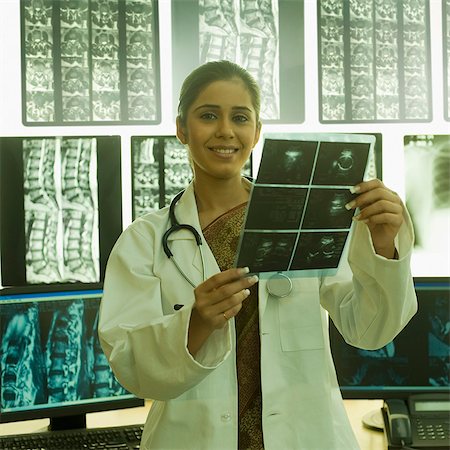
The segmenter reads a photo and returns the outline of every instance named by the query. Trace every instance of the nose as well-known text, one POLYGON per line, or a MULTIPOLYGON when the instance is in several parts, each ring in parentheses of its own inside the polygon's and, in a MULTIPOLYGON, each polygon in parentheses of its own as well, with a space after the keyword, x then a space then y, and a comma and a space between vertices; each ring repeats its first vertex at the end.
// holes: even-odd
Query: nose
POLYGON ((234 136, 234 130, 233 123, 229 118, 225 117, 221 118, 217 121, 216 137, 229 138, 235 137, 234 136))

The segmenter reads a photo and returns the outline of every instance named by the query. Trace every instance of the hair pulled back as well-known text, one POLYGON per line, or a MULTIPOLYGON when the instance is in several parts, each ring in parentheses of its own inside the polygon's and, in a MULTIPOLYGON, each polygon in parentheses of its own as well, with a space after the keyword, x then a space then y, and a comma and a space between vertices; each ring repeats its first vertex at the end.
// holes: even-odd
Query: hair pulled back
POLYGON ((260 105, 260 89, 255 79, 247 70, 235 63, 225 60, 211 61, 196 68, 186 77, 181 88, 179 97, 178 112, 179 119, 182 124, 185 124, 188 110, 202 91, 210 84, 216 81, 224 81, 238 78, 244 83, 251 97, 253 107, 255 108, 257 122, 259 123, 260 105))

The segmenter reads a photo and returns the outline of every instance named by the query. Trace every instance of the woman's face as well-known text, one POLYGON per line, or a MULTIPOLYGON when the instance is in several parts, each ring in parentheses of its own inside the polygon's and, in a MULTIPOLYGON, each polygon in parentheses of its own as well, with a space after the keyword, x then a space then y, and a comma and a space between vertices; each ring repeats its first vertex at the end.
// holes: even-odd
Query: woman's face
POLYGON ((243 82, 239 79, 212 82, 204 89, 190 107, 183 125, 177 119, 177 135, 181 142, 188 145, 193 163, 196 180, 200 177, 225 179, 240 176, 242 168, 248 159, 253 148, 259 139, 260 129, 250 95, 243 82))

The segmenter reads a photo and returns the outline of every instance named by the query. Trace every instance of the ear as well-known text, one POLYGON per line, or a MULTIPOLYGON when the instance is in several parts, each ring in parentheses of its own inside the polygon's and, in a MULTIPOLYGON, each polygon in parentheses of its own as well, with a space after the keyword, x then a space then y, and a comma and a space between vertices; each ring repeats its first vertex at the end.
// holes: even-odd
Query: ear
POLYGON ((259 121, 256 128, 254 140, 253 145, 253 147, 257 144, 260 138, 261 131, 262 125, 260 121, 259 121))
POLYGON ((185 129, 181 123, 181 120, 179 116, 177 116, 176 121, 176 135, 179 141, 183 144, 187 144, 187 135, 185 129))

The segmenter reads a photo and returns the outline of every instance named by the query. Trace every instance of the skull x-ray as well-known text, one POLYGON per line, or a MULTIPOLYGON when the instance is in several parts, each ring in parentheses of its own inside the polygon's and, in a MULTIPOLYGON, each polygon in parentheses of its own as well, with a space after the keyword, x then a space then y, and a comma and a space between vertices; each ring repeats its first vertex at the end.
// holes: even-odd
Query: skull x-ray
POLYGON ((158 54, 157 41, 157 8, 155 0, 138 0, 123 2, 119 0, 82 0, 68 1, 46 0, 24 0, 21 19, 23 34, 22 50, 25 67, 23 74, 25 82, 24 99, 24 124, 56 125, 61 124, 67 125, 92 122, 100 124, 115 123, 156 123, 159 119, 159 69, 156 63, 158 54))
POLYGON ((429 3, 425 0, 389 0, 373 2, 337 0, 319 0, 318 5, 318 37, 319 43, 320 101, 321 105, 320 118, 322 123, 341 122, 390 122, 431 121, 430 46, 429 3))

